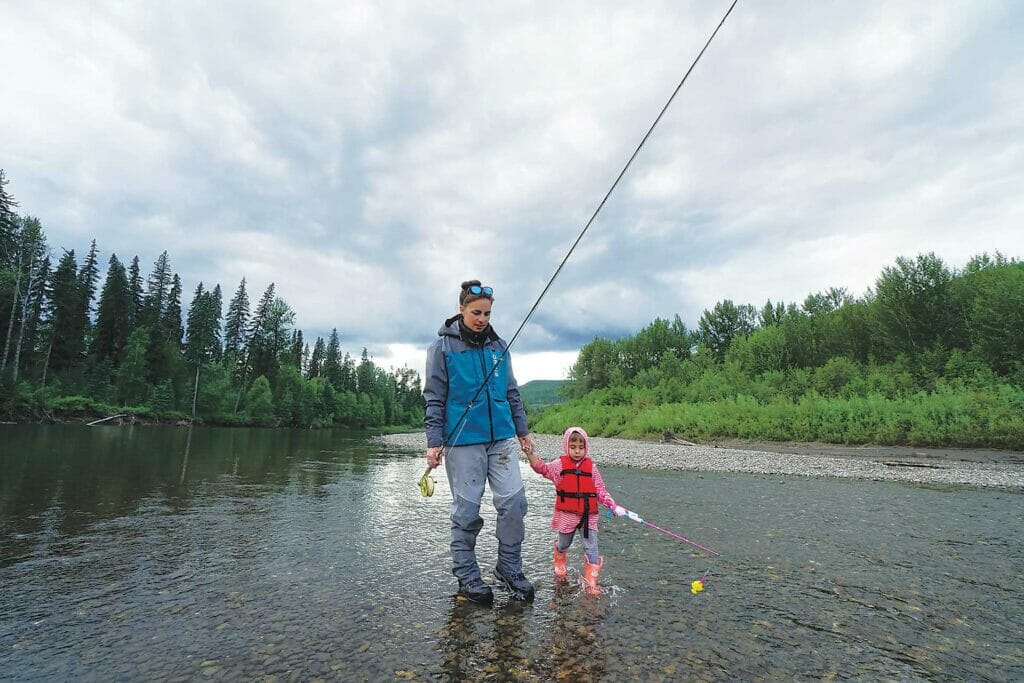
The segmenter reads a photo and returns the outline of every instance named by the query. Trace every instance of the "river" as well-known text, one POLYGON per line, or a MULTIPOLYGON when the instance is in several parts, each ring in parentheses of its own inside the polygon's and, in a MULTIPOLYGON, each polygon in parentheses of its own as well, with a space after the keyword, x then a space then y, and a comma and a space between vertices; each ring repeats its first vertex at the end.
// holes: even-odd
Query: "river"
MULTIPOLYGON (((720 551, 716 559, 628 520, 601 518, 604 596, 594 597, 552 579, 548 522, 553 496, 551 484, 523 466, 530 505, 524 561, 538 592, 533 604, 511 603, 499 592, 494 608, 482 608, 456 600, 447 549, 449 492, 442 475, 433 498, 421 498, 415 484, 424 466, 420 454, 387 450, 363 432, 151 427, 4 425, 0 438, 0 680, 309 680, 759 680, 1022 680, 1024 671, 1024 494, 1015 491, 741 474, 704 474, 601 468, 612 495, 658 524, 720 551), (709 569, 703 593, 691 593, 691 582, 709 569)), ((487 575, 495 559, 494 510, 487 502, 478 553, 487 575)), ((582 562, 578 541, 569 552, 575 568, 582 562)))

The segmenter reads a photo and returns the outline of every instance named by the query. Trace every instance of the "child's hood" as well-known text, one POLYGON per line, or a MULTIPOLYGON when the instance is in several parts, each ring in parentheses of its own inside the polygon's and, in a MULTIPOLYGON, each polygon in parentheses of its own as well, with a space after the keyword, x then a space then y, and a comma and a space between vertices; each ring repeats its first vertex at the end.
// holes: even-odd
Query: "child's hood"
POLYGON ((569 454, 569 442, 572 435, 577 434, 582 437, 584 444, 584 457, 589 457, 589 437, 585 430, 579 427, 570 427, 563 433, 563 454, 569 454))

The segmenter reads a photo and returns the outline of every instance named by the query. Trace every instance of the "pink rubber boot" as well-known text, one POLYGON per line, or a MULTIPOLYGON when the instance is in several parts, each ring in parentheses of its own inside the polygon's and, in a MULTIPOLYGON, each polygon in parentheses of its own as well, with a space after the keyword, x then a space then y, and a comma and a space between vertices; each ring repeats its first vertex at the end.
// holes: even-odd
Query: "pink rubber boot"
POLYGON ((557 546, 558 542, 557 539, 553 539, 553 546, 554 572, 556 577, 565 577, 567 574, 567 553, 558 550, 557 546))
POLYGON ((598 585, 598 577, 603 566, 603 557, 599 557, 598 563, 593 564, 584 556, 585 564, 584 581, 587 594, 599 595, 602 591, 598 585))

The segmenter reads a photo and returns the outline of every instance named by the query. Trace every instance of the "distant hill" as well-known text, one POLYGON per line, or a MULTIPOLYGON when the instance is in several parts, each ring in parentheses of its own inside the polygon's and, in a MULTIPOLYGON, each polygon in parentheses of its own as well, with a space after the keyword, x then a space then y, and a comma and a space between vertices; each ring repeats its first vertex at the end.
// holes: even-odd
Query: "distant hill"
POLYGON ((530 407, 539 408, 554 404, 565 402, 565 399, 558 395, 559 389, 567 380, 534 380, 519 386, 520 393, 524 400, 530 407))

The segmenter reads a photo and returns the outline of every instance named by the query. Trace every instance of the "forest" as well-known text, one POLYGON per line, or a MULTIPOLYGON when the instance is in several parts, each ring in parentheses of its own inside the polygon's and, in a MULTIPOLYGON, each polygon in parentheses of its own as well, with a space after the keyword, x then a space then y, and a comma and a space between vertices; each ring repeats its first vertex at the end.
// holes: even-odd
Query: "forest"
POLYGON ((801 303, 769 300, 759 307, 722 300, 701 315, 696 330, 689 330, 678 315, 672 320, 657 319, 634 335, 620 339, 597 338, 583 347, 562 391, 570 401, 544 409, 532 422, 538 431, 558 432, 570 425, 580 425, 597 435, 649 438, 669 432, 691 440, 725 439, 1024 449, 1024 263, 998 253, 974 255, 962 268, 951 268, 933 253, 898 258, 883 270, 865 294, 859 297, 840 287, 808 295, 801 303))
MULTIPOLYGON (((561 391, 567 401, 530 411, 534 430, 557 433, 574 423, 597 435, 648 438, 670 432, 692 440, 728 439, 1024 449, 1024 263, 997 252, 978 254, 956 269, 932 253, 897 258, 861 297, 836 287, 808 295, 801 303, 768 300, 760 306, 723 300, 701 314, 696 329, 689 330, 678 314, 671 320, 657 319, 634 335, 618 339, 596 338, 583 347, 561 391)), ((8 420, 60 420, 121 414, 137 418, 210 424, 310 427, 419 426, 423 415, 420 376, 408 368, 384 371, 363 351, 358 360, 342 350, 337 329, 309 344, 296 324, 295 313, 270 283, 251 307, 248 282, 243 276, 224 310, 222 286, 198 283, 184 309, 181 278, 172 270, 167 252, 160 253, 145 277, 138 255, 126 263, 112 252, 100 287, 100 251, 95 241, 80 260, 72 249, 54 255, 38 218, 20 215, 0 169, 0 413, 8 420)), ((530 395, 538 407, 555 399, 530 395)))
POLYGON ((386 371, 376 366, 364 348, 358 360, 342 350, 337 329, 310 345, 296 325, 295 312, 269 283, 252 308, 248 281, 243 276, 225 308, 221 284, 198 283, 185 310, 181 278, 172 269, 167 251, 160 254, 145 277, 138 255, 126 262, 111 252, 101 283, 100 250, 95 240, 81 259, 71 250, 52 251, 39 218, 19 215, 15 198, 6 191, 7 179, 0 169, 0 412, 8 420, 65 420, 118 415, 154 421, 194 421, 201 424, 312 427, 341 426, 355 428, 420 424, 423 416, 420 376, 408 368, 386 371))

